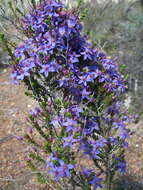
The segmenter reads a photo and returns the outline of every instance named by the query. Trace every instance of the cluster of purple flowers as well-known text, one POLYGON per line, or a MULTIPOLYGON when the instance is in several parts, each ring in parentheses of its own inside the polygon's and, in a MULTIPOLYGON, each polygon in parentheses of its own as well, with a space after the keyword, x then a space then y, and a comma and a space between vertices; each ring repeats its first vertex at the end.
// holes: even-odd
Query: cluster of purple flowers
POLYGON ((12 76, 14 80, 22 80, 30 75, 36 69, 37 72, 42 73, 48 78, 49 73, 53 73, 58 74, 58 79, 60 86, 68 88, 70 93, 75 92, 73 93, 88 99, 93 92, 93 90, 91 87, 92 83, 101 83, 102 87, 107 89, 110 93, 111 91, 115 92, 124 91, 125 87, 124 82, 118 71, 117 65, 103 53, 100 53, 97 49, 93 49, 91 44, 87 41, 85 37, 81 35, 81 25, 78 18, 74 13, 70 13, 66 11, 60 10, 63 6, 62 4, 51 1, 47 1, 44 3, 35 10, 31 11, 30 14, 25 16, 23 20, 23 29, 30 37, 26 40, 24 44, 20 45, 15 51, 15 57, 19 58, 19 62, 16 66, 15 64, 12 76), (66 68, 67 72, 64 72, 66 68))
MULTIPOLYGON (((36 81, 36 85, 32 88, 34 95, 38 88, 38 92, 42 97, 42 101, 46 102, 48 107, 50 115, 46 121, 46 125, 51 127, 56 130, 59 136, 55 136, 60 144, 61 148, 57 157, 51 156, 50 161, 46 164, 49 169, 49 173, 53 174, 56 181, 63 177, 70 177, 72 172, 75 168, 75 164, 71 164, 70 155, 76 149, 81 152, 95 163, 105 158, 105 151, 108 150, 108 154, 112 157, 113 161, 112 170, 117 169, 122 172, 125 171, 125 165, 121 159, 117 159, 118 155, 112 156, 117 150, 115 147, 123 147, 127 146, 126 139, 129 133, 126 127, 127 118, 120 116, 120 107, 117 101, 120 94, 124 93, 126 87, 125 82, 118 70, 118 65, 104 53, 93 47, 86 37, 81 34, 82 27, 77 14, 74 10, 67 11, 62 4, 53 0, 46 0, 35 9, 30 11, 22 20, 22 26, 21 31, 25 34, 27 38, 24 43, 16 48, 14 54, 19 63, 13 65, 12 78, 14 83, 18 84, 21 79, 27 83, 30 77, 33 83, 36 81), (57 112, 54 111, 55 107, 54 99, 47 103, 52 97, 48 94, 56 90, 61 96, 62 104, 58 105, 57 112), (65 162, 64 156, 69 150, 69 159, 65 162)), ((94 170, 84 170, 82 174, 89 180, 89 185, 94 184, 94 189, 101 187, 102 178, 97 176, 94 170)), ((37 108, 30 112, 33 118, 37 117, 41 111, 37 108)), ((56 139, 50 149, 52 156, 55 149, 53 146, 56 139)), ((73 158, 76 159, 76 152, 73 158)))

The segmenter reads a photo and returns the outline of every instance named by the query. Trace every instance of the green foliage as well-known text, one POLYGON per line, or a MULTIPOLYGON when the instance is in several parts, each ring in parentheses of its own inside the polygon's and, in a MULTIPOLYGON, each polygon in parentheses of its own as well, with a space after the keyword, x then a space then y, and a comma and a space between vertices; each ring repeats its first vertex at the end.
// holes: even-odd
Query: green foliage
POLYGON ((80 8, 83 2, 83 0, 77 0, 77 8, 80 8))
POLYGON ((30 158, 35 159, 35 160, 44 164, 45 164, 45 160, 39 155, 35 153, 31 152, 30 151, 29 156, 30 158))
POLYGON ((0 33, 0 42, 3 42, 4 40, 4 34, 2 33, 0 33))

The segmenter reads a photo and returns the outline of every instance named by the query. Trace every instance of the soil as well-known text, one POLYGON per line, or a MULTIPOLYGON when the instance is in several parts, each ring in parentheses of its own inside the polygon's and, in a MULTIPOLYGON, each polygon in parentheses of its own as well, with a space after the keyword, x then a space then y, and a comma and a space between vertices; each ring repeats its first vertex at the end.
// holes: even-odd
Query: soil
POLYGON ((17 140, 14 136, 21 134, 26 128, 26 117, 27 111, 31 109, 35 104, 29 98, 24 95, 24 85, 12 85, 10 79, 10 68, 2 68, 0 71, 0 190, 39 190, 43 189, 41 186, 36 184, 35 179, 31 174, 30 176, 30 171, 25 167, 24 160, 24 152, 26 152, 26 146, 17 140))
MULTIPOLYGON (((10 68, 0 68, 0 190, 48 190, 44 186, 36 184, 35 178, 31 175, 29 170, 25 167, 24 160, 24 154, 27 150, 25 145, 15 139, 14 135, 18 135, 23 132, 26 128, 27 123, 25 118, 28 110, 34 107, 34 102, 30 99, 24 94, 24 85, 12 85, 10 81, 10 68)), ((126 175, 118 177, 116 181, 115 180, 115 185, 114 190, 143 190, 143 120, 136 124, 131 124, 129 127, 135 132, 129 140, 129 148, 126 154, 126 158, 128 166, 128 171, 126 175)))

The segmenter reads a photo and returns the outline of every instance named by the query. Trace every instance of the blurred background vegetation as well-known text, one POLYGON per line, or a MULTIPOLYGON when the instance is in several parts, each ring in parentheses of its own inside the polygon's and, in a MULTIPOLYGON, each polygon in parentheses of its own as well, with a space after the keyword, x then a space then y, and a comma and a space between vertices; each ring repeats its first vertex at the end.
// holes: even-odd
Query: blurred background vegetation
MULTIPOLYGON (((81 12, 81 17, 83 21, 84 27, 84 32, 90 36, 90 40, 98 47, 107 52, 109 56, 116 59, 118 63, 122 66, 123 64, 127 65, 125 71, 128 78, 128 89, 129 103, 131 99, 130 107, 131 111, 135 111, 141 116, 143 116, 143 0, 61 0, 71 7, 77 7, 81 12)), ((27 7, 31 6, 39 0, 33 1, 35 0, 12 0, 14 1, 6 0, 0 0, 0 32, 7 34, 7 38, 14 41, 20 38, 16 33, 13 26, 16 21, 13 16, 15 13, 12 11, 11 2, 13 7, 17 7, 17 11, 16 15, 18 18, 27 11, 27 7), (22 13, 21 15, 20 10, 22 13)), ((2 66, 9 63, 9 59, 6 53, 2 49, 2 44, 0 44, 0 66, 2 66)))
POLYGON ((141 117, 143 113, 143 0, 105 0, 92 0, 89 2, 91 3, 87 2, 83 5, 86 9, 88 7, 87 17, 84 18, 85 28, 86 32, 89 34, 93 42, 98 46, 104 50, 112 57, 117 57, 117 60, 121 66, 124 64, 127 66, 126 71, 127 76, 128 74, 128 94, 131 98, 131 104, 130 109, 137 112, 141 117))

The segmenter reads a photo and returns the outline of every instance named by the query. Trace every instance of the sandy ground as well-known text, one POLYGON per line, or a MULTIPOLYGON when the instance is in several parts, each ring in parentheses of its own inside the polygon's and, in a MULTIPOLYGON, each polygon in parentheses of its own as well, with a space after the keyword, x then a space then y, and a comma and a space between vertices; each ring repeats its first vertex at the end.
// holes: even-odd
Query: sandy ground
POLYGON ((26 123, 25 119, 27 111, 33 106, 33 102, 29 98, 24 95, 24 87, 22 86, 12 85, 10 81, 10 69, 6 68, 0 70, 0 190, 41 190, 41 187, 36 185, 35 180, 30 174, 30 171, 25 167, 23 157, 25 151, 27 151, 25 146, 14 138, 13 135, 22 133, 26 127, 26 123))
MULTIPOLYGON (((30 175, 30 171, 25 168, 23 158, 24 152, 27 151, 25 146, 14 138, 13 135, 18 134, 24 131, 26 127, 26 123, 25 119, 27 111, 32 108, 34 104, 29 98, 24 95, 24 86, 17 86, 10 83, 10 68, 0 68, 0 190, 46 190, 48 189, 35 183, 35 178, 30 175)), ((128 173, 123 176, 118 178, 114 190, 143 190, 143 121, 138 122, 140 123, 130 125, 130 127, 135 133, 129 140, 129 149, 126 155, 126 159, 128 164, 128 173)))

